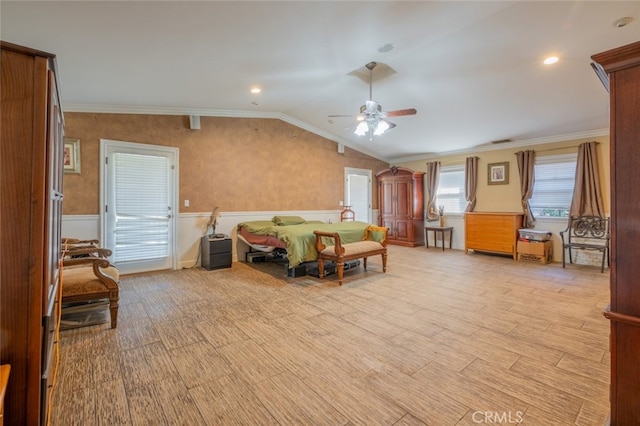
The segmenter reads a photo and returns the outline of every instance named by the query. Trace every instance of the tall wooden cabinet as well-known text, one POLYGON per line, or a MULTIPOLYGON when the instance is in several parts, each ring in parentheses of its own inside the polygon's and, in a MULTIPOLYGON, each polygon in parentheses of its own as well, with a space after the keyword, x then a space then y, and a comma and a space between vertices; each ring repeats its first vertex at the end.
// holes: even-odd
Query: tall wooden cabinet
POLYGON ((11 364, 11 373, 5 397, 4 418, 5 424, 36 425, 45 423, 57 350, 56 331, 60 299, 60 244, 63 156, 63 119, 57 92, 54 55, 0 41, 1 55, 0 61, 1 125, 0 164, 0 297, 0 364, 11 364))
POLYGON ((379 208, 378 225, 389 227, 388 242, 392 244, 414 247, 424 245, 423 190, 424 172, 415 172, 409 169, 400 167, 393 167, 376 173, 378 185, 378 198, 379 208))
POLYGON ((640 238, 640 201, 638 185, 640 181, 640 88, 640 41, 612 50, 595 55, 591 58, 603 67, 609 77, 610 103, 611 236, 610 245, 611 266, 610 271, 610 305, 605 313, 611 324, 610 344, 611 358, 611 391, 610 396, 612 425, 640 425, 640 263, 637 255, 640 238))

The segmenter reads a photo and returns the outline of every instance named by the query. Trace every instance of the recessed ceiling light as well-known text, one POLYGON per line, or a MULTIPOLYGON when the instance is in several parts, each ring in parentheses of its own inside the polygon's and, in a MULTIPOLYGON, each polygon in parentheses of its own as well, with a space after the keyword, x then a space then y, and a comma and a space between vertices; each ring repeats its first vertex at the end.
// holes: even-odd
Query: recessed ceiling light
POLYGON ((546 58, 545 58, 543 62, 545 65, 549 65, 557 63, 559 60, 560 59, 556 56, 551 56, 546 58))
POLYGON ((623 17, 614 21, 612 25, 617 28, 621 28, 627 25, 633 21, 633 18, 629 17, 623 17))
POLYGON ((254 87, 252 88, 251 88, 250 92, 254 94, 261 93, 261 89, 258 87, 254 87))
POLYGON ((395 45, 392 43, 387 43, 382 45, 376 50, 380 53, 385 53, 389 52, 394 49, 395 45))

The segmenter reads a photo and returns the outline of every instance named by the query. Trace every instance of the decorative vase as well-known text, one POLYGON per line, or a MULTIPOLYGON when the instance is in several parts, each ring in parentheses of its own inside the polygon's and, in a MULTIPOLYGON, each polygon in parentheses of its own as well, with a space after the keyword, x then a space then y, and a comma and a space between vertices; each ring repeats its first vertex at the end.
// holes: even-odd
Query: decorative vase
POLYGON ((441 215, 440 217, 439 215, 439 226, 441 227, 445 227, 446 225, 446 220, 445 216, 441 215))

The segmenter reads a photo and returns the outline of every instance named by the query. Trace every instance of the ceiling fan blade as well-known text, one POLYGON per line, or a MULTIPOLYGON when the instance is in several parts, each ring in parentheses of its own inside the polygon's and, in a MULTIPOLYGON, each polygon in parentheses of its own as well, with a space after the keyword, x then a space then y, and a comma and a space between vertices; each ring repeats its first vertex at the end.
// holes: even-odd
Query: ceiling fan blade
POLYGON ((414 115, 418 112, 415 108, 411 108, 409 109, 404 109, 391 111, 387 111, 386 113, 388 117, 393 117, 410 115, 414 115))
POLYGON ((348 115, 328 115, 328 117, 354 117, 353 113, 348 115))
POLYGON ((393 129, 395 126, 396 128, 396 124, 387 120, 380 120, 386 122, 389 126, 388 130, 393 129))

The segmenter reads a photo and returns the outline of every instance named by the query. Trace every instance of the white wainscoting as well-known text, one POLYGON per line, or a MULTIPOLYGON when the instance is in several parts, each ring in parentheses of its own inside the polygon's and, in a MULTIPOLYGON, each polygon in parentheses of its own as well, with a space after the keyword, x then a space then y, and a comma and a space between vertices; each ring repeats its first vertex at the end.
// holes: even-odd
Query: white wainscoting
MULTIPOLYGON (((460 214, 452 214, 446 216, 446 221, 445 226, 449 226, 454 228, 452 232, 452 249, 464 250, 465 243, 464 236, 464 216, 460 214)), ((434 241, 434 232, 430 231, 427 235, 429 247, 433 247, 434 241)), ((434 221, 425 221, 423 226, 439 226, 439 220, 434 221)), ((437 246, 440 247, 442 243, 441 238, 442 234, 438 233, 437 236, 437 246)), ((445 240, 445 248, 449 250, 448 235, 445 240)))
MULTIPOLYGON (((245 212, 221 212, 215 232, 229 234, 233 241, 233 261, 244 260, 244 253, 250 249, 245 243, 237 241, 236 225, 241 222, 260 220, 271 220, 274 215, 297 215, 309 220, 317 220, 325 222, 338 222, 340 218, 340 210, 324 210, 322 211, 267 211, 245 212)), ((206 225, 209 219, 210 212, 201 212, 199 213, 182 213, 178 215, 177 234, 177 255, 178 263, 177 268, 187 268, 199 266, 200 241, 203 235, 207 232, 206 225)), ((64 215, 62 219, 62 236, 83 239, 99 239, 100 231, 100 215, 64 215)), ((373 218, 377 220, 378 211, 374 209, 373 218)))
MULTIPOLYGON (((301 216, 308 220, 319 220, 325 222, 338 222, 340 218, 340 210, 327 210, 323 211, 268 211, 246 212, 222 212, 218 220, 217 232, 229 234, 233 241, 233 261, 244 260, 244 253, 248 251, 248 246, 242 242, 238 243, 236 228, 237 224, 244 221, 269 220, 276 215, 294 215, 301 216)), ((200 265, 199 254, 200 240, 206 231, 205 227, 209 217, 209 211, 200 213, 183 213, 178 216, 177 239, 177 250, 178 268, 187 268, 200 265)), ((62 236, 84 239, 99 239, 100 231, 100 215, 64 215, 62 222, 62 236)), ((562 262, 562 247, 559 232, 566 228, 567 219, 539 219, 534 229, 547 230, 553 233, 554 251, 554 262, 562 262)), ((464 219, 462 215, 449 215, 447 219, 447 226, 454 226, 453 235, 453 249, 464 250, 464 219)), ((574 263, 598 266, 601 258, 593 253, 581 251, 574 251, 574 263)), ((374 224, 377 220, 378 210, 373 210, 374 224)), ((429 232, 430 247, 433 243, 433 233, 429 232)), ((435 224, 438 222, 425 222, 425 224, 435 224)))
POLYGON ((62 220, 62 237, 75 238, 86 240, 91 239, 99 239, 100 231, 100 219, 99 215, 63 215, 62 220))

